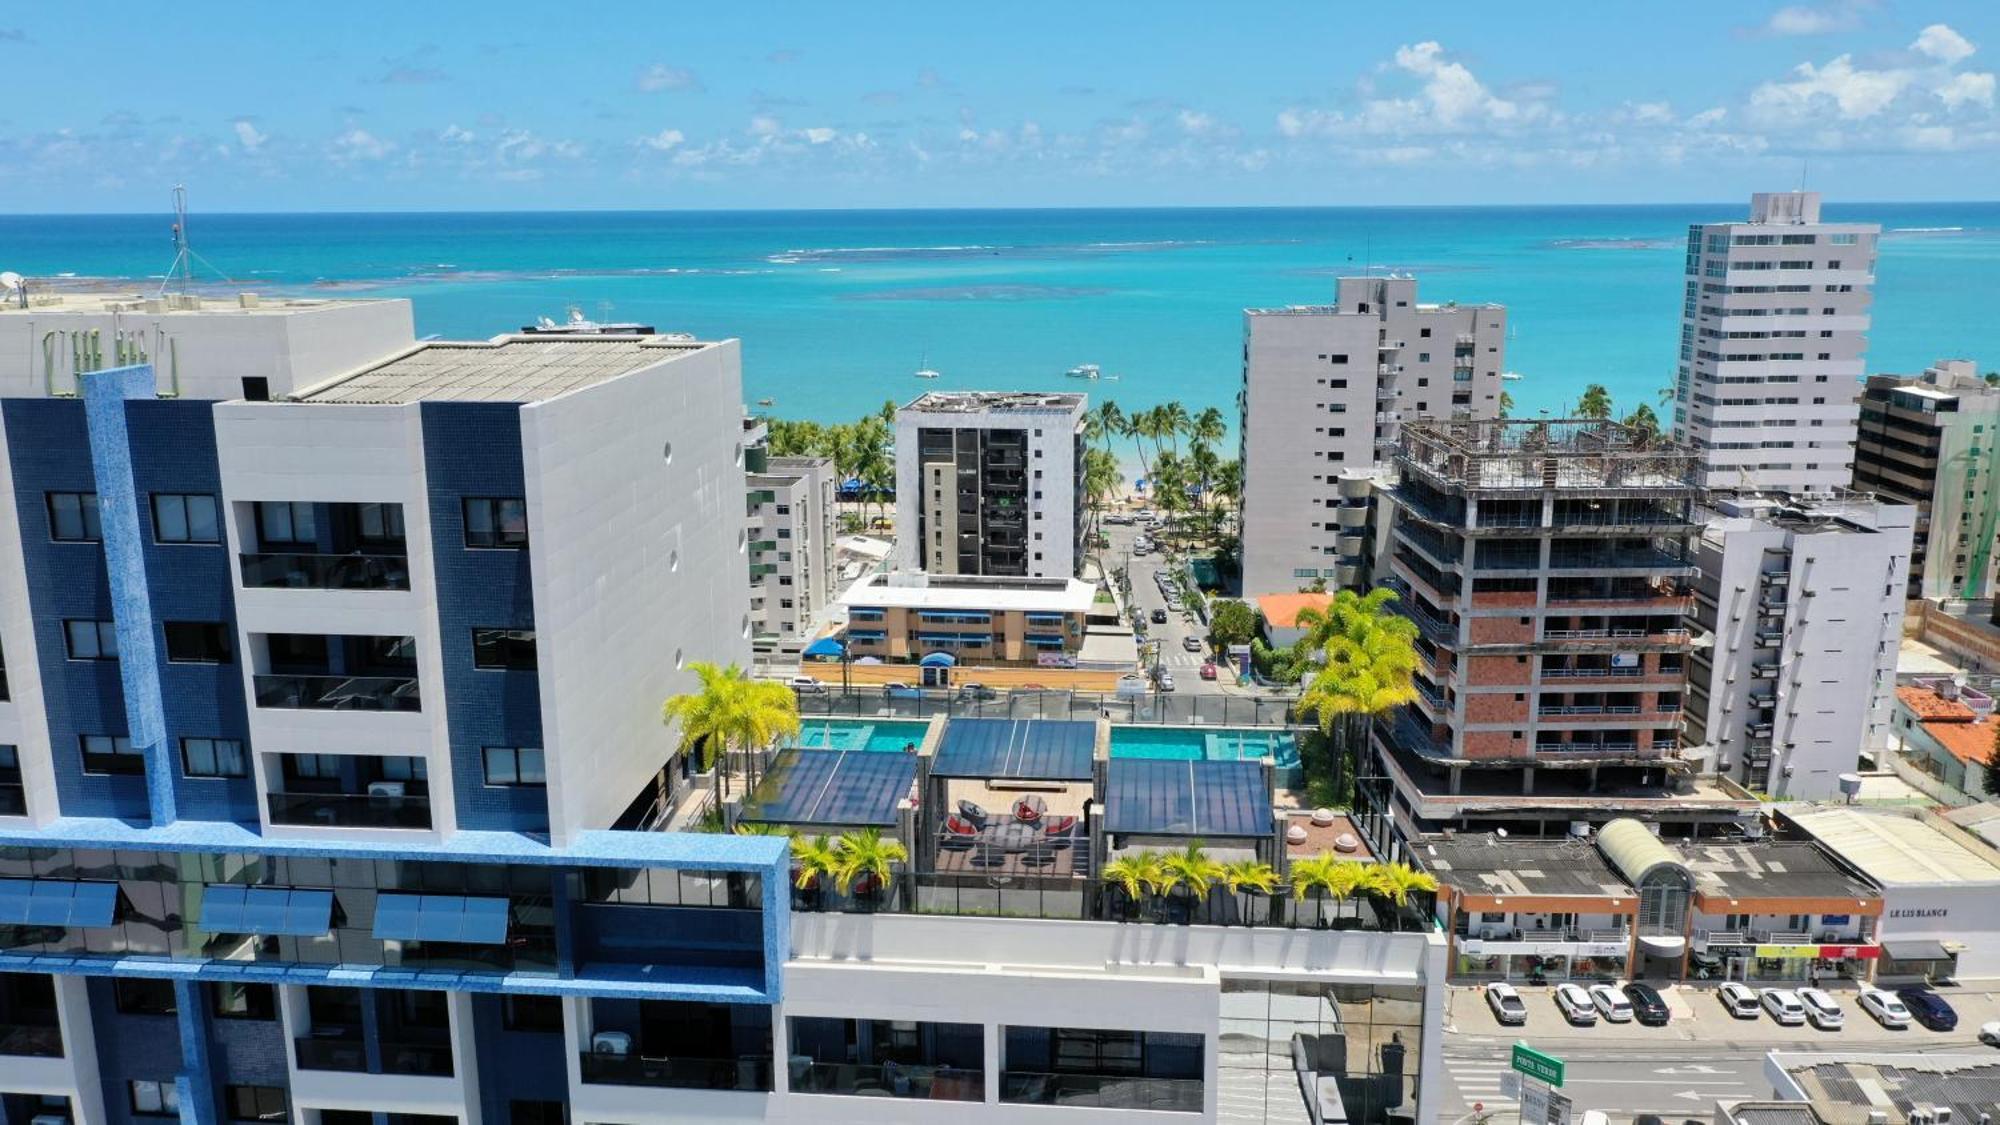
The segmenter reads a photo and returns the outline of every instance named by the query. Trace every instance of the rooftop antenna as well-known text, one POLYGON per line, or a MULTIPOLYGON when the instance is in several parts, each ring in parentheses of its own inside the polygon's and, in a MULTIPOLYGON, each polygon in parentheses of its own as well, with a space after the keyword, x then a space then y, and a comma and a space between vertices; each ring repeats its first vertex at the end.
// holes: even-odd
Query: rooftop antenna
POLYGON ((163 279, 158 295, 164 296, 170 287, 175 287, 184 294, 193 283, 193 264, 198 261, 226 281, 227 276, 192 249, 188 234, 188 216, 185 185, 176 184, 173 189, 175 220, 171 231, 177 253, 163 279))

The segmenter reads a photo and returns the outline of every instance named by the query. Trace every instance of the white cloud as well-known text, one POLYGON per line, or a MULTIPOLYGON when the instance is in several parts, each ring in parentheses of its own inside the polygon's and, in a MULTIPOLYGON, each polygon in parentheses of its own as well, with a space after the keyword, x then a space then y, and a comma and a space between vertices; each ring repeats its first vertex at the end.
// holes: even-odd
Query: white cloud
MULTIPOLYGON (((1829 115, 1850 123, 1881 121, 1891 127, 1889 136, 1936 138, 1936 133, 1920 133, 1904 126, 1922 125, 1921 117, 1941 105, 1946 111, 1993 105, 1995 78, 1990 72, 1957 69, 1977 48, 1947 24, 1926 26, 1908 48, 1905 64, 1876 67, 1857 65, 1850 54, 1842 54, 1820 65, 1800 63, 1787 79, 1762 83, 1750 95, 1749 108, 1755 121, 1767 127, 1802 127, 1825 122, 1829 115)), ((1933 147, 1934 139, 1919 146, 1933 147)))
POLYGON ((641 139, 642 145, 655 151, 666 152, 682 145, 686 139, 683 133, 677 129, 667 128, 641 139))
POLYGON ((454 123, 449 125, 439 133, 439 139, 449 144, 468 144, 473 142, 476 138, 474 133, 461 127, 454 123))
POLYGON ((1290 137, 1315 136, 1334 137, 1436 135, 1503 130, 1552 120, 1549 104, 1556 91, 1546 84, 1523 85, 1511 98, 1497 95, 1465 65, 1448 57, 1444 47, 1436 40, 1398 47, 1391 64, 1384 68, 1388 79, 1417 80, 1418 86, 1405 96, 1376 96, 1387 83, 1365 79, 1356 86, 1362 101, 1353 112, 1293 107, 1281 111, 1276 122, 1280 134, 1290 137))
POLYGON ((746 130, 753 136, 761 138, 776 138, 782 131, 782 124, 777 118, 767 115, 752 116, 746 130))
POLYGON ((644 92, 676 91, 699 92, 704 88, 698 77, 690 70, 655 62, 640 72, 637 81, 637 88, 644 92))
POLYGON ((1809 117, 1830 102, 1842 118, 1862 120, 1883 112, 1903 91, 1912 78, 1905 70, 1870 70, 1854 66, 1851 56, 1843 54, 1818 67, 1809 62, 1798 64, 1790 81, 1766 82, 1751 92, 1750 107, 1769 123, 1809 117))
POLYGON ((239 118, 233 124, 233 130, 242 149, 247 153, 257 153, 268 139, 268 135, 259 131, 248 118, 239 118))
POLYGON ((1975 47, 1960 34, 1947 25, 1940 23, 1926 26, 1911 45, 1911 49, 1948 66, 1956 64, 1975 53, 1975 47))
POLYGON ((1207 134, 1215 128, 1216 122, 1210 114, 1189 109, 1181 109, 1177 116, 1178 123, 1182 130, 1190 135, 1199 136, 1207 134))
POLYGON ((393 153, 397 146, 392 142, 375 136, 366 130, 356 127, 351 127, 334 138, 331 145, 332 155, 336 161, 379 161, 393 153))
POLYGON ((812 127, 801 130, 801 133, 810 144, 819 145, 831 142, 839 135, 837 130, 827 127, 812 127))
POLYGON ((1990 108, 1994 105, 1995 85, 1995 75, 1989 72, 1963 72, 1955 74, 1946 82, 1937 88, 1936 92, 1946 106, 1954 109, 1969 103, 1976 103, 1990 108))

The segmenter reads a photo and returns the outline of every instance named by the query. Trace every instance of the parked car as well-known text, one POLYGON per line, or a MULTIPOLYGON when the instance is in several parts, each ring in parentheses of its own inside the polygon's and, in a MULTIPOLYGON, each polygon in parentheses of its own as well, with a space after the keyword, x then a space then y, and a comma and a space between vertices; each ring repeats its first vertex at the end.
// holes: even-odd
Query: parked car
POLYGON ((1803 1026, 1807 1020, 1807 1011, 1794 991, 1783 988, 1767 988, 1761 991, 1760 1001, 1762 1006, 1780 1026, 1803 1026))
POLYGON ((1739 982, 1725 982, 1718 990, 1719 999, 1732 1016, 1742 1019, 1756 1019, 1760 1011, 1759 999, 1755 990, 1739 982))
POLYGON ((1497 1021, 1503 1025, 1515 1026, 1526 1024, 1528 1012, 1524 1002, 1511 984, 1496 981, 1487 984, 1484 989, 1485 998, 1497 1021))
POLYGON ((1157 678, 1157 689, 1161 692, 1173 692, 1175 689, 1175 682, 1171 673, 1164 672, 1157 678))
POLYGON ((1130 514, 1112 513, 1103 516, 1103 523, 1110 525, 1132 525, 1137 522, 1136 517, 1130 514))
POLYGON ((1839 1030, 1844 1024, 1844 1013, 1833 996, 1821 989, 1810 987, 1798 990, 1797 994, 1813 1026, 1822 1030, 1839 1030))
POLYGON ((1557 986, 1554 993, 1555 1004, 1567 1020, 1574 1025, 1594 1025, 1597 1020, 1597 1012, 1589 993, 1580 985, 1572 983, 1564 983, 1557 986))
POLYGON ((1201 652, 1204 647, 1204 643, 1201 638, 1193 635, 1188 635, 1183 638, 1183 649, 1190 652, 1201 652))
POLYGON ((1623 994, 1613 985, 1606 983, 1598 983, 1590 986, 1587 990, 1593 1005, 1607 1022, 1617 1023, 1630 1022, 1634 1014, 1632 1006, 1623 994))
POLYGON ((828 689, 823 683, 813 677, 800 675, 791 677, 788 682, 789 686, 800 695, 813 694, 825 694, 828 689))
POLYGON ((1205 661, 1200 668, 1199 677, 1204 680, 1211 681, 1216 680, 1218 675, 1217 666, 1213 661, 1205 661))
POLYGON ((1624 985, 1622 990, 1632 1009, 1635 1017, 1639 1023, 1650 1026, 1664 1026, 1670 1022, 1670 1012, 1660 993, 1653 986, 1640 982, 1632 982, 1624 985))
POLYGON ((1168 620, 1168 615, 1165 609, 1157 608, 1151 611, 1150 620, 1155 624, 1165 624, 1168 620))
POLYGON ((923 689, 914 686, 902 684, 884 684, 883 689, 883 695, 885 699, 893 700, 900 699, 919 700, 923 698, 923 689))
POLYGON ((2000 1021, 1990 1021, 1981 1025, 1978 1034, 1978 1039, 1981 1043, 1993 1046, 2000 1046, 2000 1021))
POLYGON ((1135 557, 1145 557, 1149 552, 1149 546, 1142 540, 1134 543, 1131 549, 1131 555, 1135 557))
POLYGON ((1710 952, 1697 950, 1690 955, 1690 965, 1697 980, 1708 980, 1724 971, 1721 956, 1710 952))
POLYGON ((1860 993, 1858 1002, 1861 1008, 1872 1016, 1883 1027, 1893 1029, 1907 1028, 1911 1020, 1910 1012, 1896 995, 1879 989, 1865 988, 1860 993))
POLYGON ((981 683, 974 682, 961 685, 956 696, 960 702, 989 701, 997 699, 999 694, 997 690, 981 683))
POLYGON ((1939 994, 1927 988, 1913 986, 1897 990, 1897 996, 1918 1023, 1933 1031, 1954 1031, 1958 1021, 1957 1013, 1939 994))

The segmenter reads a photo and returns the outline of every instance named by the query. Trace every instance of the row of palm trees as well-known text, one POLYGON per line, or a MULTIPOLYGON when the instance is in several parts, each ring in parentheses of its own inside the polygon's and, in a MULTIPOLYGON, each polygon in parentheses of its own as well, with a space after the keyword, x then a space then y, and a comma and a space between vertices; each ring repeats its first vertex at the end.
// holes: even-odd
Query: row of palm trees
POLYGON ((851 423, 823 424, 815 421, 772 419, 767 424, 769 454, 776 456, 818 456, 830 458, 841 481, 859 480, 872 501, 882 506, 895 486, 895 465, 892 451, 896 404, 890 399, 877 410, 851 423))
POLYGON ((1128 414, 1114 401, 1106 398, 1085 415, 1086 439, 1095 445, 1085 456, 1085 488, 1095 518, 1120 484, 1114 447, 1116 440, 1129 440, 1135 444, 1153 503, 1171 517, 1183 511, 1196 511, 1208 520, 1212 535, 1241 494, 1242 480, 1240 461, 1222 458, 1215 450, 1228 433, 1227 421, 1221 409, 1211 406, 1192 416, 1181 402, 1172 401, 1128 414), (1181 447, 1183 437, 1189 443, 1184 456, 1181 447))
MULTIPOLYGON (((725 667, 701 660, 688 664, 698 679, 696 690, 671 697, 662 704, 662 721, 670 726, 679 724, 678 752, 696 756, 700 770, 712 769, 729 750, 742 750, 748 787, 756 785, 759 752, 781 738, 798 736, 801 730, 797 694, 780 681, 752 679, 735 663, 725 667)), ((729 772, 726 761, 718 772, 723 796, 728 796, 729 772)))
MULTIPOLYGON (((1281 897, 1281 878, 1274 866, 1252 858, 1226 863, 1209 856, 1197 839, 1178 851, 1142 851, 1109 861, 1100 874, 1105 883, 1120 890, 1134 904, 1157 902, 1182 891, 1191 902, 1204 902, 1218 886, 1232 894, 1253 893, 1275 898, 1281 897)), ((1325 852, 1290 864, 1288 893, 1295 902, 1314 897, 1327 901, 1341 902, 1365 896, 1402 908, 1408 904, 1411 894, 1437 890, 1436 878, 1402 863, 1365 863, 1325 852)))
MULTIPOLYGON (((1613 417, 1614 409, 1612 398, 1607 388, 1598 382, 1586 385, 1576 407, 1576 417, 1591 419, 1608 420, 1613 417)), ((1655 436, 1661 432, 1660 422, 1657 414, 1649 404, 1642 403, 1622 419, 1622 424, 1648 435, 1655 436)), ((1662 394, 1663 403, 1671 401, 1672 393, 1671 388, 1662 394)))
POLYGON ((879 829, 869 828, 832 837, 793 835, 791 845, 794 886, 801 891, 815 889, 824 879, 841 895, 850 894, 858 881, 867 880, 878 893, 890 889, 896 868, 909 860, 908 850, 900 841, 883 835, 879 829))

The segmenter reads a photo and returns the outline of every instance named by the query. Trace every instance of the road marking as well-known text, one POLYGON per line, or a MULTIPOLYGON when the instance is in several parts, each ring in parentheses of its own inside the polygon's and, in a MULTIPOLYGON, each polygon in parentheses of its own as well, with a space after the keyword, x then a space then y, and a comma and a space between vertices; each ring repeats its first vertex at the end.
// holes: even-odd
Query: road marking
MULTIPOLYGON (((1633 1085, 1656 1086, 1663 1085, 1656 1079, 1616 1079, 1569 1075, 1565 1081, 1565 1086, 1579 1084, 1608 1085, 1633 1085)), ((1726 1081, 1692 1081, 1685 1084, 1691 1086, 1741 1087, 1749 1083, 1747 1075, 1745 1078, 1726 1081)))
POLYGON ((1665 1075, 1686 1074, 1719 1074, 1725 1072, 1703 1064, 1692 1064, 1687 1066, 1672 1066, 1655 1069, 1652 1073, 1665 1075))

